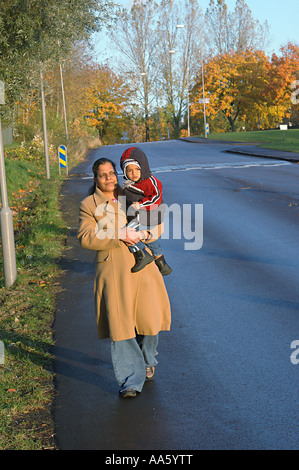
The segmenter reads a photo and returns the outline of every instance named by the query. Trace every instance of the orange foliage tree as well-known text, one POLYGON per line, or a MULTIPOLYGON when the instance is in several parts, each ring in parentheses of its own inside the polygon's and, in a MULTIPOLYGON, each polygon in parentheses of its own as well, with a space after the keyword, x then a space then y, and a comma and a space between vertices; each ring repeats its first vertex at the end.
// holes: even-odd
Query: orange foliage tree
POLYGON ((298 110, 298 106, 291 104, 290 98, 293 90, 291 85, 299 73, 299 46, 290 42, 279 50, 281 51, 281 57, 273 53, 271 60, 271 66, 269 72, 269 80, 265 90, 265 93, 270 97, 271 105, 269 108, 269 112, 276 117, 276 121, 280 122, 284 117, 289 118, 293 110, 298 110))
MULTIPOLYGON (((228 122, 232 131, 236 131, 238 125, 246 125, 247 130, 260 129, 274 126, 285 117, 289 117, 291 104, 290 98, 291 94, 291 84, 295 77, 298 66, 298 47, 290 43, 283 49, 281 58, 273 55, 271 61, 263 51, 257 51, 247 50, 243 52, 231 52, 214 57, 205 65, 204 74, 206 95, 209 99, 209 103, 206 107, 206 113, 211 122, 222 114, 228 122)), ((202 97, 202 82, 200 73, 192 93, 194 102, 191 106, 191 115, 197 117, 203 114, 203 105, 199 102, 202 97)))
POLYGON ((86 91, 86 102, 87 108, 85 113, 85 117, 89 124, 97 129, 99 133, 99 137, 103 142, 109 126, 114 128, 119 126, 120 130, 123 127, 121 119, 126 116, 126 108, 129 104, 130 94, 129 88, 121 76, 117 76, 109 67, 108 65, 98 65, 95 70, 91 86, 86 91))
MULTIPOLYGON (((205 87, 206 95, 209 99, 209 103, 206 108, 206 114, 213 121, 221 112, 228 121, 232 131, 236 131, 236 125, 238 120, 244 120, 247 114, 253 115, 253 108, 259 107, 266 101, 263 92, 267 75, 267 70, 268 60, 263 52, 253 52, 248 50, 240 53, 231 52, 215 56, 205 67, 205 87)), ((199 113, 203 113, 203 106, 199 101, 202 97, 202 93, 201 76, 199 75, 197 83, 193 90, 193 103, 191 106, 191 115, 195 116, 199 113)))
MULTIPOLYGON (((98 134, 102 142, 112 144, 120 141, 124 130, 128 131, 132 121, 132 110, 130 106, 131 93, 123 78, 113 72, 107 64, 103 65, 94 62, 90 49, 84 43, 74 46, 72 57, 62 60, 62 69, 69 139, 83 138, 87 139, 98 134)), ((64 113, 60 68, 58 64, 44 74, 44 88, 45 92, 48 132, 49 141, 53 138, 60 141, 65 136, 64 113)), ((36 133, 40 134, 41 108, 39 102, 39 90, 32 89, 23 94, 22 100, 15 103, 14 110, 14 118, 20 138, 24 141, 30 141, 36 133)))

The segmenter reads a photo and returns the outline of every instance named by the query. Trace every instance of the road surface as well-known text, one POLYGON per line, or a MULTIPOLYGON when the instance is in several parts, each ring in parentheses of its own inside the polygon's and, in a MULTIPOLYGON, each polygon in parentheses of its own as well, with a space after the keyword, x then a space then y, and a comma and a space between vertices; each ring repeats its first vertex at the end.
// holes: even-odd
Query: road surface
POLYGON ((170 240, 162 240, 165 257, 174 270, 165 280, 172 307, 172 328, 170 333, 161 333, 156 377, 154 382, 146 383, 142 393, 133 399, 120 399, 111 364, 109 340, 97 340, 93 304, 94 254, 80 248, 76 238, 79 204, 92 184, 91 167, 96 159, 106 155, 118 164, 125 145, 107 146, 91 152, 85 161, 72 172, 63 189, 61 203, 69 229, 68 247, 62 263, 66 273, 61 280, 64 290, 58 297, 58 308, 54 327, 56 343, 54 347, 57 396, 54 409, 58 444, 62 450, 167 450, 186 451, 206 449, 298 449, 299 301, 298 285, 299 277, 298 229, 299 225, 299 165, 291 162, 226 153, 226 144, 197 144, 178 141, 138 144, 147 154, 152 171, 163 181, 165 202, 170 206, 181 208, 181 225, 176 216, 169 224, 170 240), (195 237, 194 230, 203 208, 203 245, 199 235, 195 237))

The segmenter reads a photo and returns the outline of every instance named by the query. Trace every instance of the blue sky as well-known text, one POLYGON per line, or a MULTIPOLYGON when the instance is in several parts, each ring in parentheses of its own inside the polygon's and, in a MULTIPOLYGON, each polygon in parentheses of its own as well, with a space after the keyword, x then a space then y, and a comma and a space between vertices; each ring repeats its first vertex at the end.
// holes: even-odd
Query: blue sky
MULTIPOLYGON (((288 41, 299 43, 299 0, 245 0, 253 15, 254 19, 259 20, 262 24, 266 19, 269 23, 271 34, 271 41, 269 53, 275 52, 278 53, 281 46, 286 45, 288 41)), ((204 13, 209 3, 209 0, 198 0, 204 13)), ((116 0, 116 2, 128 7, 132 4, 132 0, 116 0)), ((229 10, 233 10, 236 2, 235 0, 226 0, 229 10)))

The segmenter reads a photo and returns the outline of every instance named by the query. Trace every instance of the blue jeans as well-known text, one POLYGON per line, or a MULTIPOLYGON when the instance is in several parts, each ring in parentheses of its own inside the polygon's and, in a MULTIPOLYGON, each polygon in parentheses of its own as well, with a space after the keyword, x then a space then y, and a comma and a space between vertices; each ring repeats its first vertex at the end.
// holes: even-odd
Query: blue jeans
POLYGON ((116 379, 120 387, 120 391, 130 388, 132 388, 141 393, 146 377, 146 366, 155 366, 158 362, 155 357, 158 354, 156 349, 158 345, 158 335, 152 336, 143 336, 139 345, 136 338, 120 341, 111 341, 111 354, 114 371, 116 379))
MULTIPOLYGON (((143 241, 140 241, 134 245, 130 246, 129 245, 129 250, 133 253, 137 251, 145 249, 145 244, 149 248, 154 256, 157 257, 162 255, 162 251, 160 243, 157 239, 155 241, 148 243, 143 244, 145 243, 143 241)), ((149 229, 145 226, 139 223, 138 219, 134 219, 126 226, 134 228, 138 231, 149 229)))

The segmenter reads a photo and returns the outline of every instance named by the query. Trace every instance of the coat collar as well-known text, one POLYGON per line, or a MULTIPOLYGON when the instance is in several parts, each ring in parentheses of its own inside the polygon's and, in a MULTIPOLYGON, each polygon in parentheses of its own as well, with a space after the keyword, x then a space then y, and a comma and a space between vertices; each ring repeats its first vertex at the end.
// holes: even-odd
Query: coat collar
MULTIPOLYGON (((105 193, 101 191, 97 186, 96 189, 93 195, 94 200, 97 207, 99 204, 108 203, 113 203, 113 201, 105 195, 105 193)), ((120 187, 118 185, 118 196, 123 195, 123 193, 120 187)))
MULTIPOLYGON (((124 212, 124 215, 126 215, 126 204, 121 200, 120 199, 118 204, 109 198, 97 187, 96 188, 96 189, 93 195, 92 195, 94 203, 96 208, 100 205, 105 205, 105 210, 108 212, 114 212, 112 213, 120 212, 124 212), (110 204, 110 209, 109 207, 110 204)), ((120 186, 118 186, 118 192, 117 197, 122 196, 125 198, 124 192, 122 190, 120 186)))
MULTIPOLYGON (((95 206, 95 217, 97 221, 105 214, 100 211, 102 215, 97 214, 97 210, 98 206, 103 206, 104 212, 113 216, 117 214, 117 219, 116 223, 120 225, 119 226, 123 227, 127 224, 126 208, 126 204, 124 204, 122 200, 119 200, 119 203, 114 202, 109 198, 97 187, 95 191, 92 195, 95 206)), ((118 196, 125 196, 119 185, 118 188, 118 196)))

